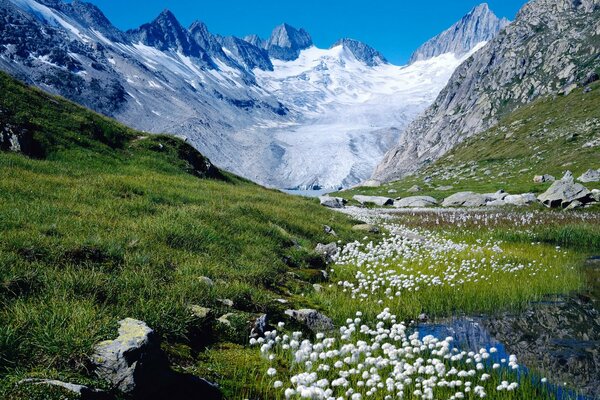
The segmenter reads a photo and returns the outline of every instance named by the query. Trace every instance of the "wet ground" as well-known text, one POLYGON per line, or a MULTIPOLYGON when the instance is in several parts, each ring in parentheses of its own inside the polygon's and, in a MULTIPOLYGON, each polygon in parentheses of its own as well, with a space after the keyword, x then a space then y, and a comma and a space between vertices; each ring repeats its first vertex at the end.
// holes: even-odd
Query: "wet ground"
POLYGON ((459 317, 447 320, 436 321, 419 325, 418 329, 422 335, 430 334, 440 337, 453 336, 456 346, 475 351, 481 348, 497 347, 498 353, 494 356, 500 359, 515 353, 519 362, 535 380, 546 377, 548 381, 547 388, 558 393, 558 398, 600 399, 600 257, 592 257, 584 267, 587 279, 587 287, 585 291, 567 296, 558 296, 549 298, 541 302, 531 303, 526 309, 516 313, 502 313, 492 316, 459 317), (577 396, 569 390, 563 388, 576 388, 577 396))

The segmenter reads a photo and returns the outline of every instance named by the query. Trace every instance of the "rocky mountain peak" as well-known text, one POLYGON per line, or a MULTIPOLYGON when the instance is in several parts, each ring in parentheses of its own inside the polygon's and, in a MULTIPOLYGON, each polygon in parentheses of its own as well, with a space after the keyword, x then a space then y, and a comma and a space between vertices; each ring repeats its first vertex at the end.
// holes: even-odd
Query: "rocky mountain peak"
POLYGON ((183 27, 171 11, 165 9, 151 22, 143 25, 136 29, 127 32, 134 42, 137 41, 156 48, 163 51, 173 50, 181 52, 185 55, 200 58, 206 58, 205 52, 191 36, 190 32, 183 27))
POLYGON ((191 24, 189 30, 190 34, 196 43, 203 49, 212 57, 225 58, 221 45, 213 34, 209 31, 207 26, 204 22, 200 21, 196 21, 191 24))
POLYGON ((369 66, 374 66, 387 63, 386 58, 378 51, 374 49, 366 44, 354 39, 344 38, 337 41, 332 47, 342 46, 353 54, 356 59, 364 63, 369 66))
POLYGON ((269 39, 266 43, 266 47, 271 57, 283 60, 293 60, 297 58, 300 51, 313 45, 311 36, 303 29, 297 29, 286 23, 276 26, 269 39))
POLYGON ((259 48, 264 48, 265 46, 265 41, 257 35, 256 34, 252 34, 245 37, 242 39, 249 43, 259 48))
POLYGON ((101 10, 96 6, 94 4, 79 0, 75 0, 68 4, 63 4, 62 10, 67 13, 85 27, 93 28, 112 41, 121 42, 126 41, 126 35, 125 35, 111 23, 101 10))
POLYGON ((428 41, 413 53, 409 63, 429 59, 447 53, 453 53, 459 56, 466 54, 471 50, 479 43, 488 41, 492 39, 503 29, 510 23, 506 18, 499 19, 490 9, 487 3, 482 3, 473 9, 459 21, 443 32, 428 41))

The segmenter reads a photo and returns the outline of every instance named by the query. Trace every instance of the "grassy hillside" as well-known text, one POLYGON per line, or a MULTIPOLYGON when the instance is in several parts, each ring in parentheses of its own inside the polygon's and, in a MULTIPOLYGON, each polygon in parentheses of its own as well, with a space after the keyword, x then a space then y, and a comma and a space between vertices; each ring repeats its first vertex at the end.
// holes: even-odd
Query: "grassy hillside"
MULTIPOLYGON (((391 197, 405 197, 416 194, 407 192, 414 184, 424 189, 418 195, 431 195, 439 199, 459 191, 493 192, 503 189, 511 193, 542 192, 551 184, 533 184, 534 175, 550 174, 559 179, 567 169, 577 177, 590 168, 600 168, 600 82, 591 85, 592 92, 586 93, 580 87, 567 96, 543 98, 519 109, 504 119, 495 127, 462 143, 446 155, 415 175, 377 188, 358 188, 342 192, 341 196, 350 198, 355 194, 373 194, 390 196, 389 190, 397 190, 391 197), (436 190, 444 186, 453 186, 449 191, 436 190), (429 184, 424 181, 425 177, 431 177, 429 184)), ((600 188, 600 183, 585 185, 590 188, 600 188)))
MULTIPOLYGON (((206 159, 182 141, 166 136, 147 136, 60 99, 23 85, 0 73, 0 130, 7 128, 21 136, 23 154, 0 151, 0 343, 0 398, 64 398, 62 394, 51 395, 45 390, 14 386, 23 377, 40 376, 86 383, 92 380, 87 359, 95 342, 114 337, 118 320, 128 317, 144 320, 160 334, 172 360, 180 366, 208 363, 197 351, 217 340, 227 342, 236 359, 245 351, 234 344, 247 341, 249 319, 258 312, 281 313, 285 307, 311 306, 303 295, 313 291, 312 282, 320 279, 323 260, 311 251, 319 241, 327 243, 334 239, 323 231, 324 224, 334 227, 341 240, 352 239, 350 219, 319 206, 317 202, 272 191, 207 166, 206 159), (193 316, 189 309, 192 304, 212 308, 217 316, 233 311, 236 317, 231 328, 221 331, 193 316), (217 299, 232 299, 235 306, 230 310, 217 299), (283 298, 290 302, 285 306, 275 300, 283 298), (215 285, 208 285, 203 277, 209 277, 215 285)), ((210 361, 211 368, 220 363, 210 361)))

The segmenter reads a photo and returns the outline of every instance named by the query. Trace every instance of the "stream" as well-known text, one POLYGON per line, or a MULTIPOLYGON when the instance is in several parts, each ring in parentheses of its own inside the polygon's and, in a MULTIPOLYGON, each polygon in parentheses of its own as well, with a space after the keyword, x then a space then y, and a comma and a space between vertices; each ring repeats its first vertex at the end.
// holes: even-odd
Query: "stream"
POLYGON ((584 267, 588 285, 584 291, 566 296, 553 296, 539 302, 532 303, 519 313, 501 313, 494 315, 463 316, 420 324, 417 328, 421 335, 434 335, 438 337, 453 337, 455 346, 471 351, 476 351, 481 348, 497 347, 498 351, 495 356, 499 360, 503 358, 508 359, 510 354, 515 354, 520 363, 539 381, 542 377, 548 377, 548 382, 543 384, 547 390, 555 392, 559 399, 571 399, 575 398, 583 400, 600 399, 600 257, 591 257, 584 267), (564 388, 577 388, 576 394, 564 388))

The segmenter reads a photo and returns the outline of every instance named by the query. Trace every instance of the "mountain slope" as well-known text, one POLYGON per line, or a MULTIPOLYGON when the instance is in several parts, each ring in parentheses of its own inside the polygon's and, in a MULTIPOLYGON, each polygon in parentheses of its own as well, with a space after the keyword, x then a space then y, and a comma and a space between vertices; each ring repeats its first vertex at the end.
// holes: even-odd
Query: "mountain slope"
POLYGON ((411 64, 417 61, 424 60, 447 53, 453 53, 460 56, 466 54, 476 45, 481 42, 486 42, 494 38, 500 30, 504 29, 510 22, 505 18, 499 19, 489 8, 486 2, 476 7, 459 21, 448 29, 435 37, 429 40, 414 52, 409 62, 411 64))
MULTIPOLYGON (((55 96, 25 86, 0 72, 0 190, 0 359, 0 399, 62 399, 74 397, 46 386, 16 384, 24 378, 41 377, 54 378, 109 389, 88 367, 95 343, 112 337, 118 320, 128 317, 144 320, 161 337, 169 358, 183 367, 204 362, 197 354, 217 341, 245 343, 248 335, 246 322, 263 312, 280 316, 286 307, 304 308, 310 306, 301 294, 313 289, 311 280, 320 279, 324 261, 312 251, 318 242, 328 243, 330 236, 323 231, 323 222, 333 226, 342 241, 354 240, 350 219, 321 207, 318 202, 265 189, 213 167, 206 158, 180 139, 162 135, 146 135, 55 96), (192 305, 209 307, 216 316, 234 312, 231 329, 222 330, 189 311, 192 305), (234 307, 226 307, 217 299, 231 299, 234 307), (274 300, 287 298, 285 306, 274 300)), ((253 366, 263 364, 257 354, 253 366)))
POLYGON ((185 29, 167 9, 152 21, 128 32, 121 32, 111 24, 97 7, 79 0, 68 3, 58 0, 0 0, 0 69, 52 93, 61 95, 140 130, 155 133, 166 132, 186 139, 218 166, 267 186, 283 188, 335 188, 354 185, 367 178, 407 124, 431 104, 454 70, 466 56, 449 53, 403 68, 389 64, 381 53, 359 41, 344 38, 327 50, 317 49, 306 31, 284 24, 276 27, 267 42, 255 36, 244 39, 212 35, 206 25, 198 20, 185 29))
MULTIPOLYGON (((390 196, 389 191, 394 190, 394 196, 405 197, 420 195, 429 195, 441 200, 459 191, 473 191, 479 193, 493 193, 502 189, 510 193, 543 193, 552 183, 534 183, 533 176, 549 174, 558 179, 568 170, 577 178, 588 170, 600 168, 600 81, 589 85, 591 92, 579 87, 567 96, 545 96, 501 118, 497 125, 460 143, 434 162, 411 175, 375 188, 358 188, 338 193, 349 199, 356 194, 390 196), (409 189, 415 186, 422 188, 417 194, 409 189)), ((600 182, 584 183, 589 189, 600 188, 600 182)))
POLYGON ((450 81, 430 108, 407 128, 399 143, 389 151, 373 175, 375 179, 386 181, 396 179, 414 171, 438 158, 458 143, 496 124, 500 117, 541 96, 558 92, 566 85, 580 82, 600 67, 600 0, 567 1, 534 0, 524 6, 513 23, 508 26, 493 40, 456 70, 450 81))

